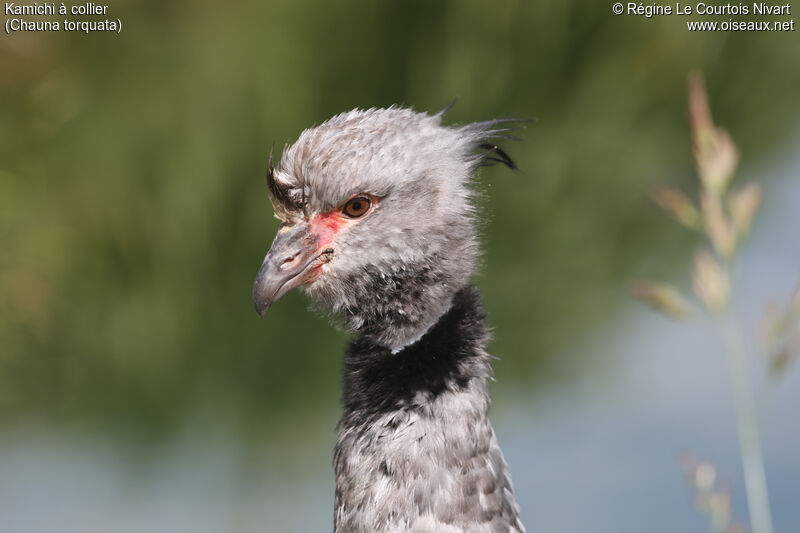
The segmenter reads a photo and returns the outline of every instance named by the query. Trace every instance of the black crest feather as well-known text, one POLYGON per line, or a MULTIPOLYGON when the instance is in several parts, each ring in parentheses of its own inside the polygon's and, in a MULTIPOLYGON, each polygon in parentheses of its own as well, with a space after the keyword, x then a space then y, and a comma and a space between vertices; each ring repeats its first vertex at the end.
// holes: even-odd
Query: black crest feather
POLYGON ((511 157, 491 139, 502 139, 518 141, 523 139, 508 133, 524 130, 528 122, 533 120, 522 117, 503 117, 470 124, 466 127, 480 132, 480 138, 484 141, 477 145, 480 166, 489 166, 499 162, 513 170, 518 170, 517 166, 511 157))
POLYGON ((496 145, 489 143, 482 143, 478 145, 478 149, 485 151, 481 156, 481 166, 489 166, 495 163, 501 163, 513 170, 517 170, 518 168, 510 156, 506 152, 496 145))
POLYGON ((268 163, 267 176, 266 176, 268 191, 274 207, 279 205, 289 209, 301 209, 302 205, 295 200, 290 193, 291 188, 278 182, 275 177, 275 169, 273 159, 274 144, 270 149, 268 163))

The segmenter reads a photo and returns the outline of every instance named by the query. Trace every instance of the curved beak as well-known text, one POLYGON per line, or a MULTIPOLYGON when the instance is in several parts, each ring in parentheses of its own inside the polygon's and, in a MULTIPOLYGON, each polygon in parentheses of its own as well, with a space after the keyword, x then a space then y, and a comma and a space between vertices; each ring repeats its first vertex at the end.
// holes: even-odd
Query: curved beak
POLYGON ((253 289, 253 297, 255 308, 259 316, 263 316, 269 307, 276 301, 292 289, 309 281, 317 255, 317 240, 310 232, 309 224, 302 222, 289 226, 281 226, 258 272, 253 289))

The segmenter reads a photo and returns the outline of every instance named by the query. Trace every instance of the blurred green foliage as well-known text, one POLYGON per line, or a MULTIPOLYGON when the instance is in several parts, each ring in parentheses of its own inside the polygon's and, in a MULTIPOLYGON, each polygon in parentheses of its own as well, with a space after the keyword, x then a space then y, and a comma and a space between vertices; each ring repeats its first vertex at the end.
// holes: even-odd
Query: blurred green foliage
MULTIPOLYGON (((689 33, 681 17, 643 18, 612 15, 610 3, 568 1, 329 2, 249 1, 234 4, 156 0, 115 2, 108 13, 123 22, 122 34, 26 33, 0 36, 0 417, 7 421, 32 418, 151 430, 169 428, 196 411, 218 412, 246 431, 266 432, 277 423, 332 408, 338 394, 340 357, 346 338, 307 311, 301 294, 290 295, 259 321, 250 303, 253 278, 277 226, 269 209, 263 178, 269 145, 293 140, 301 130, 349 108, 399 104, 436 112, 458 97, 446 120, 461 123, 504 115, 536 116, 523 141, 506 147, 523 170, 516 174, 497 167, 482 171, 486 256, 479 278, 496 337, 491 350, 503 360, 496 366, 499 379, 530 375, 617 308, 625 279, 643 270, 656 277, 669 275, 671 265, 642 265, 643 252, 659 247, 658 258, 688 243, 644 197, 654 182, 690 187, 692 174, 685 110, 685 75, 695 67, 705 71, 717 122, 729 129, 741 148, 746 168, 782 147, 799 121, 800 47, 795 34, 739 33, 689 33)), ((592 354, 574 353, 565 369, 590 362, 592 354)))

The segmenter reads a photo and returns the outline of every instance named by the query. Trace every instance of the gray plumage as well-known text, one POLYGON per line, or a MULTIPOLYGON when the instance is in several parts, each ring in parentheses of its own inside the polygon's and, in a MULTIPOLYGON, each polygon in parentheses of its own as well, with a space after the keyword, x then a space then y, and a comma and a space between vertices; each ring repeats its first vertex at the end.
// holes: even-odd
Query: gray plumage
POLYGON ((336 476, 335 533, 388 532, 523 532, 505 463, 487 415, 489 398, 486 380, 491 374, 485 318, 476 291, 468 286, 479 252, 471 183, 476 167, 492 159, 513 166, 506 153, 488 141, 508 132, 510 120, 498 120, 454 127, 442 126, 440 113, 432 116, 407 109, 393 108, 346 112, 302 133, 294 144, 284 149, 277 169, 270 158, 268 184, 275 213, 284 222, 261 267, 254 289, 254 301, 260 314, 292 287, 302 287, 318 308, 332 315, 356 336, 345 358, 343 410, 334 462, 336 476))

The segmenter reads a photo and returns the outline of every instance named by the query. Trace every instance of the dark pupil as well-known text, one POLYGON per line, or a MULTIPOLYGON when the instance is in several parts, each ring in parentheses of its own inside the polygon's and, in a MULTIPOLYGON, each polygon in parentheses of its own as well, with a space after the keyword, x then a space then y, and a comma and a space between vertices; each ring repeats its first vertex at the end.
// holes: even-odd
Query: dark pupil
POLYGON ((351 206, 351 210, 356 212, 361 211, 362 207, 361 201, 357 200, 356 200, 352 202, 351 206))

